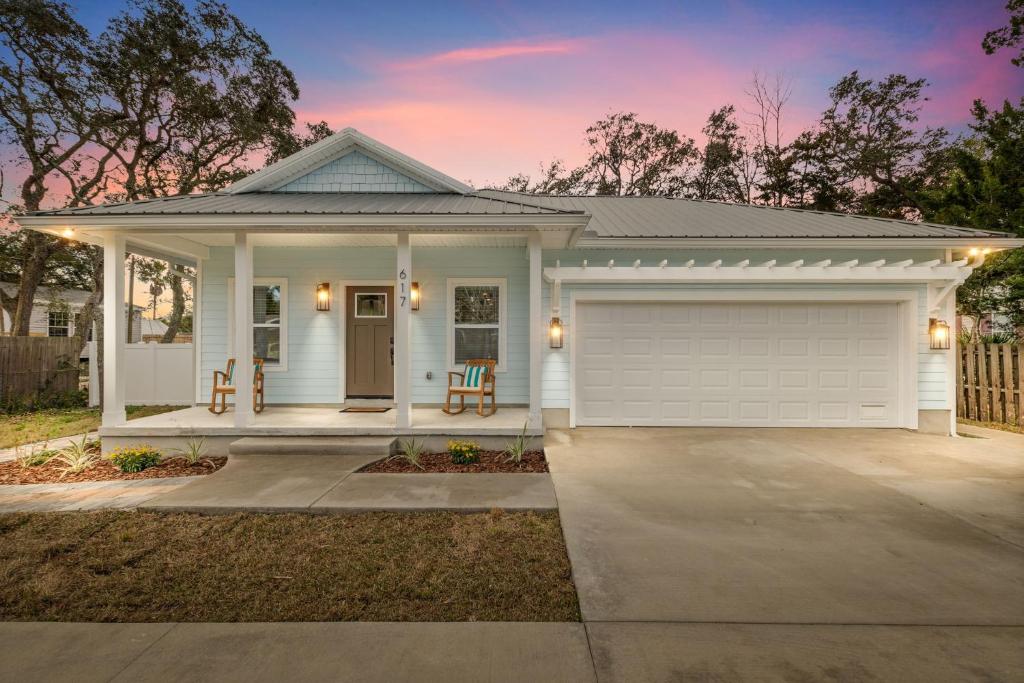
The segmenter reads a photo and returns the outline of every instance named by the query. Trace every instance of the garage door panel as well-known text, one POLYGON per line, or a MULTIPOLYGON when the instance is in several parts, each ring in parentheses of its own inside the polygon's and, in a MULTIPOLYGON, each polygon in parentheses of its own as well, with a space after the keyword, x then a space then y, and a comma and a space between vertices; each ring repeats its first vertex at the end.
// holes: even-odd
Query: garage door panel
POLYGON ((896 426, 898 417, 897 368, 898 317, 896 304, 785 304, 581 303, 577 307, 575 406, 577 425, 615 425, 882 426, 896 426))

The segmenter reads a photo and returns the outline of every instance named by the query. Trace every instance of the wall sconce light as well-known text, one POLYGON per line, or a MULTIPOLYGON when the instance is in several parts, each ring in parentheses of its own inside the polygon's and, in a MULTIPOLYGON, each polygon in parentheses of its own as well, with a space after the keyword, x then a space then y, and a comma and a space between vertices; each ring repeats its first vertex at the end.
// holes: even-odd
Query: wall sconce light
POLYGON ((948 350, 950 347, 950 328, 946 321, 933 318, 929 319, 929 335, 930 349, 935 350, 948 350))
POLYGON ((317 285, 316 292, 316 311, 330 311, 330 286, 329 282, 324 282, 317 285))
POLYGON ((67 227, 62 230, 61 234, 63 238, 69 239, 73 238, 75 234, 75 230, 71 227, 67 227))
POLYGON ((550 348, 558 349, 563 347, 564 333, 562 322, 559 317, 552 317, 549 326, 549 342, 550 348))
POLYGON ((412 311, 416 311, 420 310, 421 293, 419 282, 412 282, 410 290, 410 302, 412 311))

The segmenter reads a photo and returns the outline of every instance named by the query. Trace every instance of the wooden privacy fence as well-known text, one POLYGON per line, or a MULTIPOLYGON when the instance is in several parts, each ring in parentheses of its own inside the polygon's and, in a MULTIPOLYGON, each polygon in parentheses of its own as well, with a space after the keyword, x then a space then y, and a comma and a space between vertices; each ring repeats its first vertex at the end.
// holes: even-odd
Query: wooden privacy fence
POLYGON ((59 394, 77 390, 79 385, 79 360, 74 338, 67 337, 6 337, 0 337, 0 400, 5 402, 12 399, 29 399, 40 394, 59 394))
POLYGON ((964 344, 959 347, 957 370, 958 383, 957 416, 969 419, 1019 425, 1024 424, 1024 344, 964 344))

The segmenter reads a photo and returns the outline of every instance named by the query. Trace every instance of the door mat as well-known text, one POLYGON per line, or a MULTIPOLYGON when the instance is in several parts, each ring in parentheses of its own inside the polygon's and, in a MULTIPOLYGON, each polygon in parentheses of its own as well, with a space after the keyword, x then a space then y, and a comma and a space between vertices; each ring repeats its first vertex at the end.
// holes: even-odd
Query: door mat
POLYGON ((354 406, 352 407, 348 407, 339 411, 343 413, 385 413, 392 409, 390 407, 354 406))

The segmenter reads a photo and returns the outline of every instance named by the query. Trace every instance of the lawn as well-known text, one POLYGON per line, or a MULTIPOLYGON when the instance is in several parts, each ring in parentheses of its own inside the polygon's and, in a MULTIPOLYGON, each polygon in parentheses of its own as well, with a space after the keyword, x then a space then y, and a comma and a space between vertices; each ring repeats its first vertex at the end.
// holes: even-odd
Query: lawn
MULTIPOLYGON (((100 412, 98 408, 73 408, 65 409, 46 410, 30 413, 0 416, 0 448, 7 448, 96 430, 100 424, 100 412)), ((126 410, 128 419, 137 418, 182 409, 182 406, 128 406, 126 410)))
POLYGON ((342 621, 579 621, 579 609, 557 513, 507 512, 476 513, 367 513, 355 515, 239 514, 221 516, 107 511, 78 513, 13 513, 0 516, 0 620, 30 620, 127 622, 342 621))

